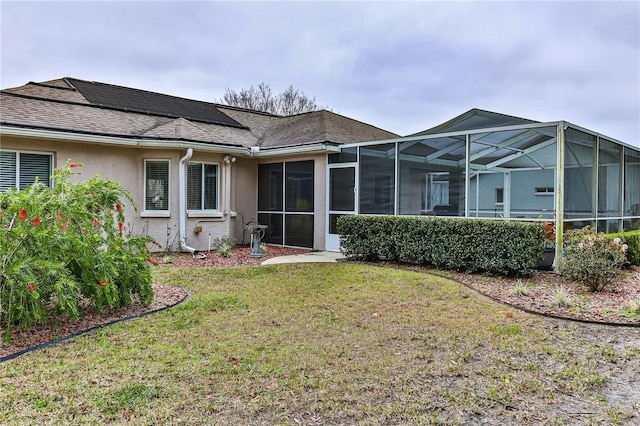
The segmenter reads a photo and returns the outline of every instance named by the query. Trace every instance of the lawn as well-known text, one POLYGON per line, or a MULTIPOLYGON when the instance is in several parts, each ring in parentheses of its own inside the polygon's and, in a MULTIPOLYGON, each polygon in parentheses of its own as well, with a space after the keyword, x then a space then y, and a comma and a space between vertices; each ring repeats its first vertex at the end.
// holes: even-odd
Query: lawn
POLYGON ((231 268, 155 267, 155 282, 186 287, 194 294, 180 305, 155 314, 110 326, 0 364, 0 424, 102 424, 281 425, 496 424, 519 425, 558 424, 638 424, 640 408, 640 333, 638 329, 574 323, 527 314, 497 303, 441 275, 349 263, 330 264, 300 264, 231 268))

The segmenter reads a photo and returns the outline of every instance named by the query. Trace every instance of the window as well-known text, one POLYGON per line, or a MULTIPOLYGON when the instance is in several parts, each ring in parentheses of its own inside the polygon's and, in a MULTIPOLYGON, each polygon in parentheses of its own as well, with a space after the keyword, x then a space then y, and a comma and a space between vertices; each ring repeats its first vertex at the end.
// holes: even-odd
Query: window
POLYGON ((169 160, 145 160, 145 210, 150 211, 169 211, 169 200, 170 164, 169 160))
POLYGON ((12 188, 24 189, 35 182, 36 178, 41 182, 48 186, 51 184, 52 164, 52 154, 41 154, 12 151, 0 151, 0 192, 6 191, 12 188))
POLYGON ((189 162, 187 166, 187 210, 218 210, 218 165, 205 163, 193 162, 189 162))
POLYGON ((536 187, 535 190, 535 195, 553 195, 554 193, 554 188, 552 187, 536 187))
POLYGON ((501 205, 504 203, 504 188, 496 188, 496 197, 495 195, 496 200, 495 203, 501 205))
POLYGON ((262 164, 258 165, 258 210, 263 211, 283 211, 283 163, 274 163, 272 164, 262 164))

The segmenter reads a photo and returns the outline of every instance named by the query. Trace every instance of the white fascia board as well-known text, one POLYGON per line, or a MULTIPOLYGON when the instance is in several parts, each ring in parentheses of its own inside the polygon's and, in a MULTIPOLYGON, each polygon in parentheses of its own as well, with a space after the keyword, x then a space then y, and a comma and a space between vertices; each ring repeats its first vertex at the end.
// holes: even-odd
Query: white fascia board
POLYGON ((248 148, 232 146, 216 145, 201 143, 176 140, 163 140, 141 139, 89 134, 43 129, 37 129, 7 126, 0 126, 0 136, 9 136, 67 141, 109 145, 159 149, 182 149, 193 148, 194 150, 207 152, 231 154, 245 156, 250 156, 250 151, 248 148))
POLYGON ((230 146, 200 143, 175 140, 137 140, 137 146, 142 148, 153 149, 186 149, 191 148, 195 151, 203 152, 231 154, 245 156, 250 156, 250 150, 244 147, 230 146))
POLYGON ((126 146, 137 146, 137 140, 108 136, 87 134, 70 132, 51 130, 26 128, 7 126, 0 126, 0 135, 5 136, 11 136, 31 138, 71 141, 77 141, 104 144, 126 146))
POLYGON ((270 149, 264 150, 260 149, 256 150, 252 150, 252 156, 258 158, 284 155, 305 154, 313 154, 337 152, 341 151, 339 147, 337 146, 323 144, 321 145, 307 145, 292 147, 287 147, 270 149))

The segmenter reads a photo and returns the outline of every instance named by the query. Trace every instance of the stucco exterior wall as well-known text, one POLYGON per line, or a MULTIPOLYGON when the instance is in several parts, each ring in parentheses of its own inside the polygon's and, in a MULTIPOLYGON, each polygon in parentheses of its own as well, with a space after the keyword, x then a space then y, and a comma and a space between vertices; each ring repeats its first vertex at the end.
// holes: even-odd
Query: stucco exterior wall
MULTIPOLYGON (((53 167, 63 167, 68 160, 84 163, 80 174, 73 177, 73 181, 89 180, 97 174, 101 177, 116 180, 131 193, 137 206, 137 212, 132 206, 126 205, 125 212, 128 228, 134 234, 147 234, 153 236, 162 246, 162 250, 179 251, 179 160, 185 155, 186 150, 169 149, 165 150, 83 143, 71 141, 56 141, 2 136, 0 149, 36 152, 53 154, 53 167), (145 159, 168 159, 170 163, 169 213, 144 212, 144 163, 145 159)), ((234 210, 233 202, 239 203, 243 209, 255 211, 255 199, 248 202, 243 194, 255 194, 255 166, 255 160, 241 159, 228 165, 224 161, 224 154, 200 152, 195 149, 191 161, 211 162, 219 164, 220 184, 219 207, 222 212, 228 211, 222 218, 204 217, 186 217, 186 243, 195 249, 204 251, 209 249, 209 242, 221 237, 236 236, 237 228, 236 224, 237 218, 231 217, 234 210), (201 232, 196 232, 196 226, 201 226, 201 232), (233 196, 234 186, 239 193, 233 196), (240 183, 232 183, 240 176, 240 183), (233 170, 240 167, 242 171, 233 170), (226 172, 230 167, 231 173, 226 172)))
POLYGON ((257 163, 256 159, 237 158, 233 170, 233 178, 232 203, 237 214, 234 223, 234 227, 232 234, 238 244, 249 244, 250 240, 250 235, 244 230, 244 226, 251 221, 257 221, 257 163))

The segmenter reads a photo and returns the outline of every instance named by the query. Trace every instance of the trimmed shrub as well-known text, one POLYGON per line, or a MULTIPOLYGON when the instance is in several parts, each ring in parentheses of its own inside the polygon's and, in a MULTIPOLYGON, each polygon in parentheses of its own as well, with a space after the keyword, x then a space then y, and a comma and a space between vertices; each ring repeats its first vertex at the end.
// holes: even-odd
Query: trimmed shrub
POLYGON ((616 238, 620 238, 622 244, 627 244, 628 248, 626 252, 627 262, 632 265, 640 266, 640 230, 636 230, 619 233, 604 234, 609 240, 613 240, 616 238))
POLYGON ((536 223, 509 221, 499 221, 451 218, 405 216, 387 216, 350 215, 339 218, 337 225, 343 252, 348 259, 359 260, 376 260, 383 258, 390 260, 433 265, 439 268, 470 272, 485 272, 491 274, 509 275, 513 274, 526 275, 539 264, 542 258, 545 233, 543 227, 536 223))
POLYGON ((153 242, 150 237, 134 236, 125 231, 124 200, 134 204, 131 195, 116 182, 95 177, 88 181, 71 185, 69 178, 81 164, 68 162, 64 170, 55 170, 53 189, 38 182, 20 191, 13 189, 0 194, 0 315, 0 324, 3 329, 3 338, 9 339, 12 327, 28 328, 39 322, 45 322, 51 312, 62 312, 73 318, 80 315, 80 300, 88 300, 98 311, 130 304, 133 297, 138 297, 143 304, 153 300, 148 249, 153 242))

